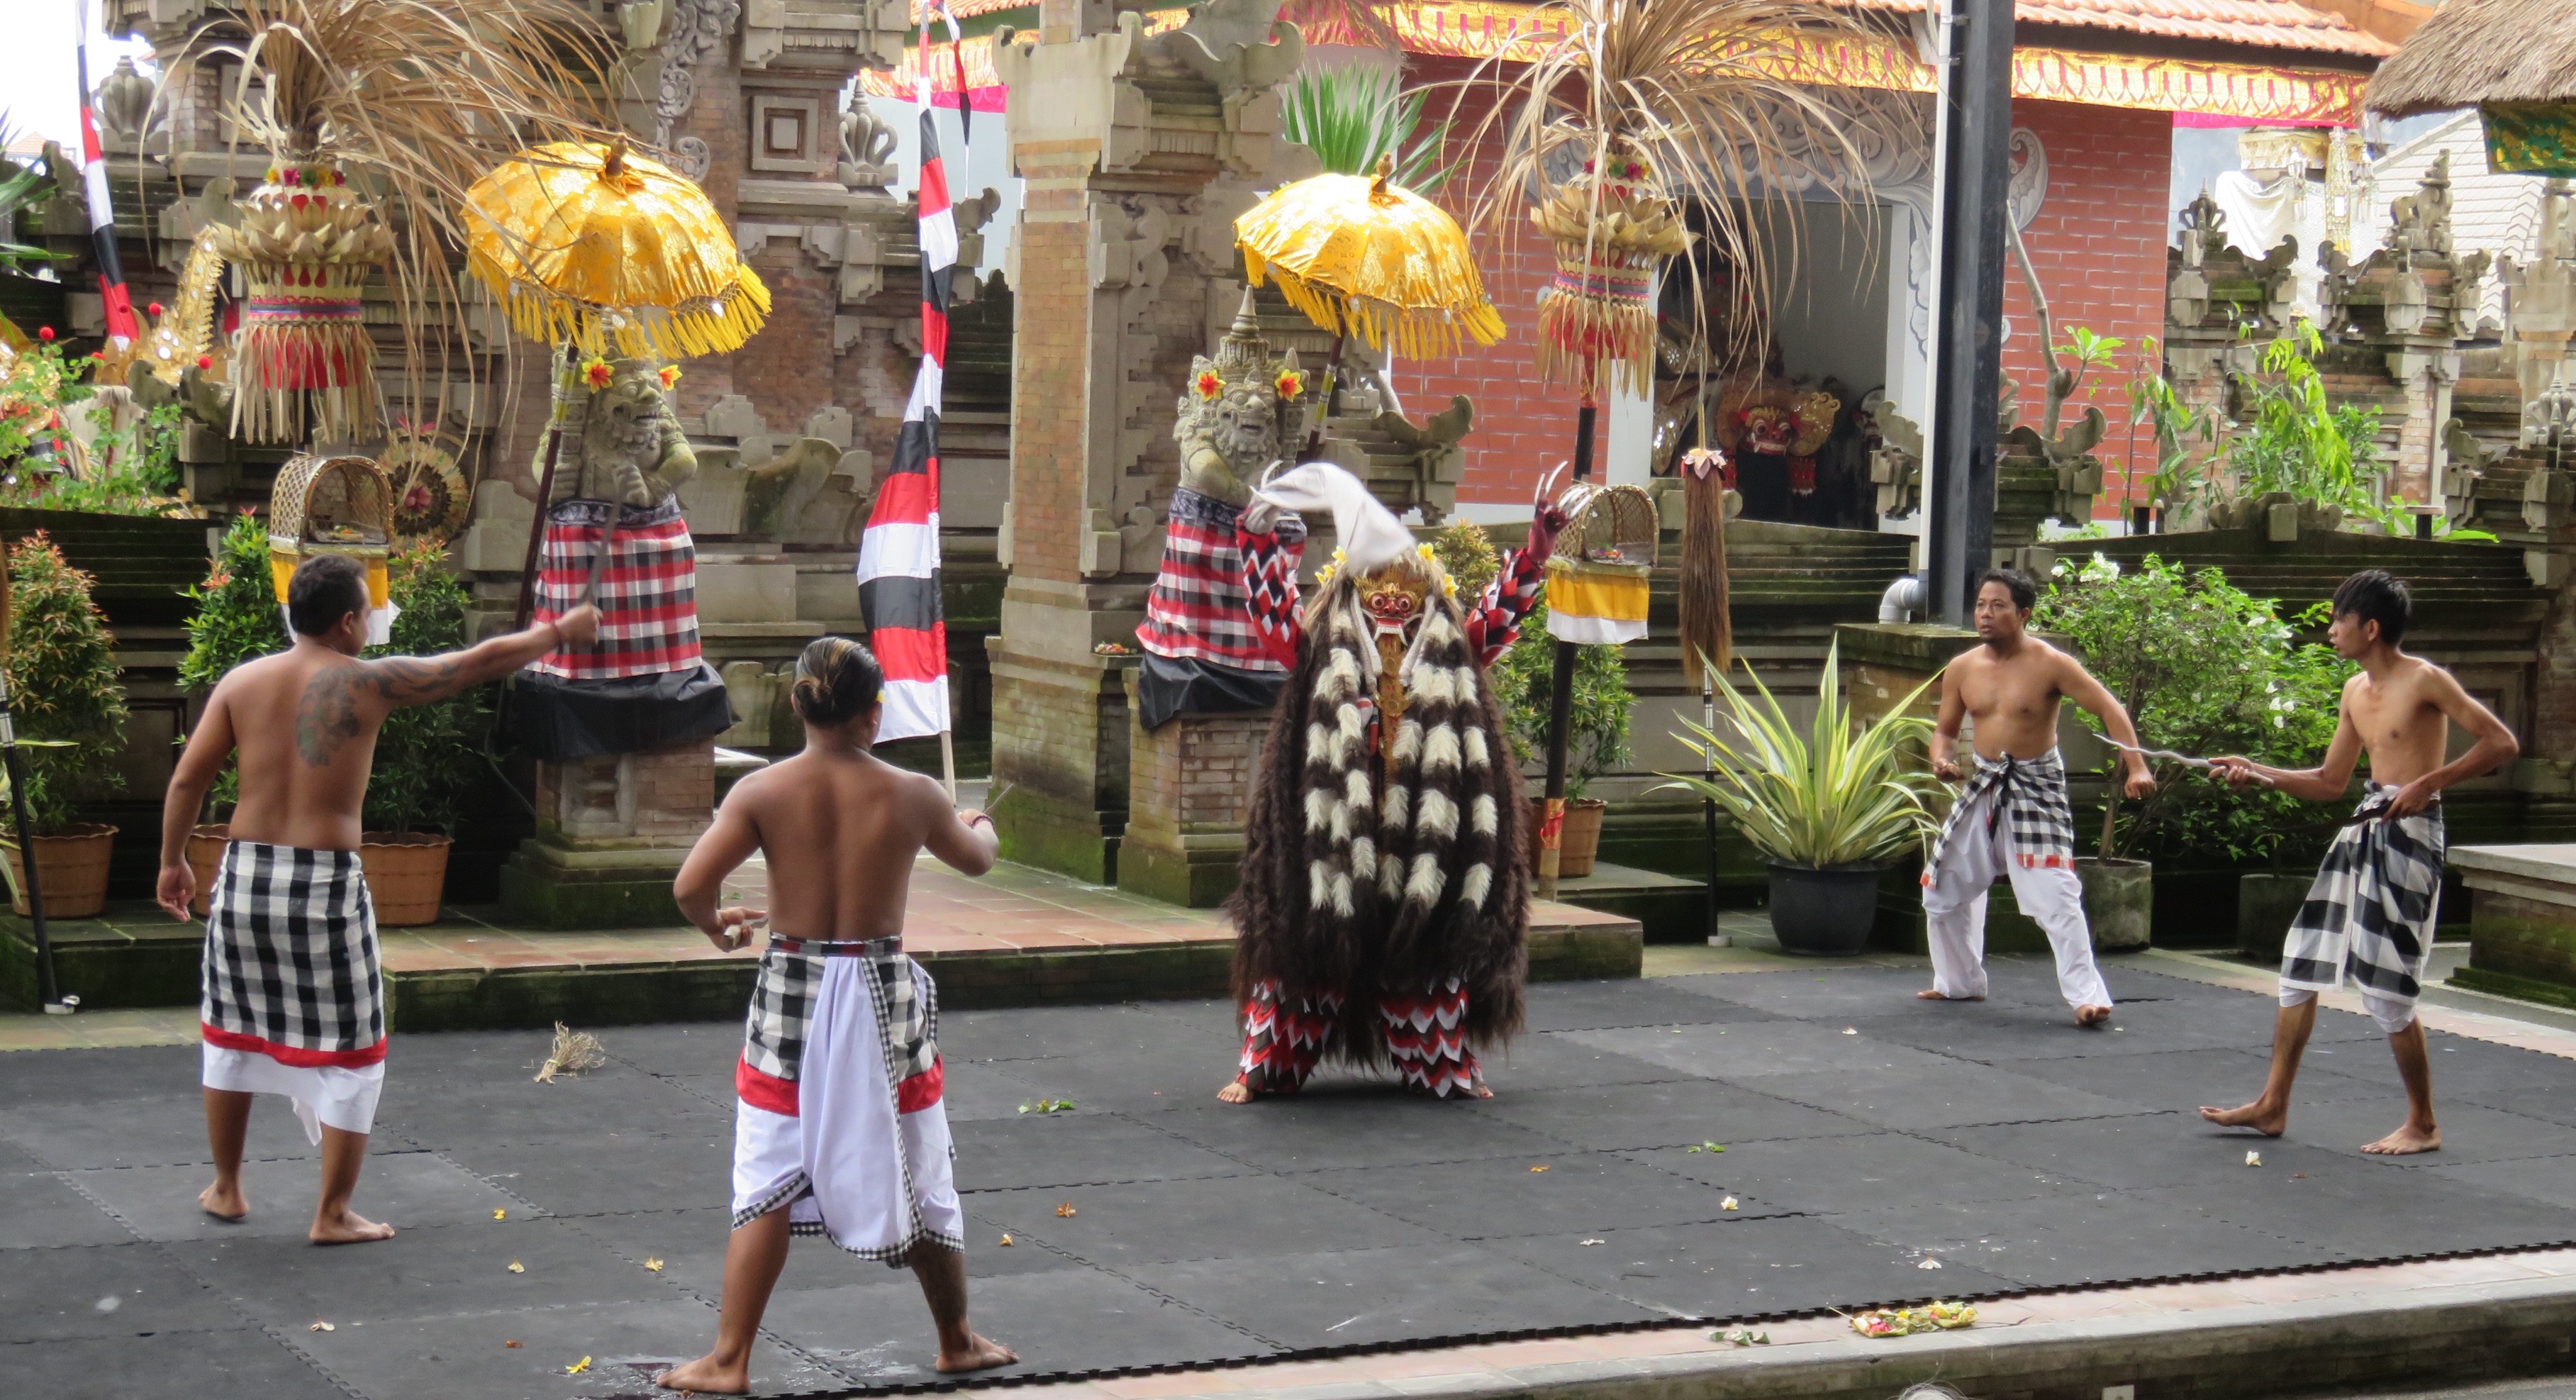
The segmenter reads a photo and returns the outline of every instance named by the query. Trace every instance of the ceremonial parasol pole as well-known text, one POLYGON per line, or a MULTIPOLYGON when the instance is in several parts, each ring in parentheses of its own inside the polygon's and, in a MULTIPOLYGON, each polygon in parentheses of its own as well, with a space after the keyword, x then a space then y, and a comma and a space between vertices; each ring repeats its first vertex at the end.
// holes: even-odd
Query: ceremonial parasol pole
POLYGON ((5 542, 0 540, 0 761, 5 761, 21 871, 31 917, 36 955, 40 1003, 47 1014, 69 1014, 77 1008, 78 998, 63 998, 59 994, 27 809, 27 779, 14 730, 6 668, 11 611, 10 578, 5 542))
MULTIPOLYGON (((1546 749, 1546 773, 1538 871, 1538 896, 1551 899, 1556 896, 1560 865, 1572 692, 1578 655, 1577 644, 1559 639, 1555 643, 1546 749)), ((1597 408, 1593 392, 1585 390, 1578 411, 1572 476, 1575 483, 1587 482, 1592 472, 1597 408)))

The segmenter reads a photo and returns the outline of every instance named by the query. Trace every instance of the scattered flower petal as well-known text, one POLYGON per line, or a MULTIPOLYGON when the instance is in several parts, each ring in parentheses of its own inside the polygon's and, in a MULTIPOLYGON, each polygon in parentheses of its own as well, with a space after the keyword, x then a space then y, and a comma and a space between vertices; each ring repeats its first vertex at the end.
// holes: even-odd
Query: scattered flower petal
POLYGON ((2248 1151, 2245 1156, 2245 1167, 2259 1167, 2263 1164, 2259 1151, 2248 1151))
POLYGON ((1069 1202, 1059 1204, 1055 1211, 1057 1218, 1070 1218, 1076 1215, 1076 1208, 1069 1202))
POLYGON ((593 1358, 587 1355, 565 1369, 567 1374, 580 1374, 585 1372, 591 1367, 593 1358))
POLYGON ((1585 1238, 1579 1242, 1581 1246, 1587 1247, 1598 1246, 1605 1244, 1605 1240, 1601 1238, 1585 1238))
POLYGON ((309 1325, 308 1331, 317 1332, 331 1332, 336 1331, 336 1326, 328 1321, 318 1320, 309 1325))
POLYGON ((1013 1247, 1014 1243, 1013 1236, 1007 1232, 1001 1235, 998 1243, 999 1247, 1013 1247))
POLYGON ((664 1261, 656 1257, 648 1257, 644 1265, 647 1270, 658 1273, 663 1271, 665 1267, 664 1261))
POLYGON ((1841 1033, 1848 1036, 1856 1036, 1858 1033, 1855 1027, 1846 1027, 1841 1033))
POLYGON ((508 1271, 514 1274, 522 1274, 526 1272, 525 1267, 520 1261, 512 1261, 508 1266, 508 1271))
POLYGON ((506 1209, 502 1209, 496 1208, 493 1212, 492 1218, 496 1221, 506 1220, 507 1215, 506 1209))
POLYGON ((1543 1173, 1552 1170, 1551 1166, 1544 1164, 1539 1164, 1530 1166, 1529 1171, 1533 1173, 1543 1173))
POLYGON ((1927 1257, 1918 1263, 1917 1268, 1923 1270, 1938 1270, 1944 1267, 1938 1259, 1927 1257))
POLYGON ((517 1349, 522 1347, 522 1342, 518 1340, 507 1340, 502 1344, 509 1349, 517 1349))
POLYGON ((1721 1203, 1721 1210, 1730 1212, 1739 1210, 1739 1203, 1736 1197, 1729 1195, 1724 1198, 1721 1203))

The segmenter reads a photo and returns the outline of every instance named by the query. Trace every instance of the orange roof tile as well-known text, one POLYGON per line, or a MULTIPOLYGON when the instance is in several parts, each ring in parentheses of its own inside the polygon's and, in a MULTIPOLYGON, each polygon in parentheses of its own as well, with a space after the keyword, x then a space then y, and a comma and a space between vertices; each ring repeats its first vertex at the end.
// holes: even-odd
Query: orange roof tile
MULTIPOLYGON (((2394 53, 2396 46, 2360 29, 2343 15, 2285 0, 2016 0, 2015 17, 2022 23, 2067 26, 2174 39, 2382 58, 2394 53)), ((1927 8, 1922 0, 1857 0, 1860 8, 1916 14, 1927 8)))

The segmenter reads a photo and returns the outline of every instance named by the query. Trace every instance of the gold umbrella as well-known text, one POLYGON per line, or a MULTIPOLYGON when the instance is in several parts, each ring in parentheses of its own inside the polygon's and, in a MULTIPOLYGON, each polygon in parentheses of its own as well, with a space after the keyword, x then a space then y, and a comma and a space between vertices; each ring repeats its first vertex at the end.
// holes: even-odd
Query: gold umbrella
POLYGON ((1444 357, 1459 352, 1461 331, 1481 345, 1494 345, 1505 332, 1457 222, 1432 202, 1391 182, 1393 157, 1385 156, 1375 176, 1325 174, 1284 186, 1236 220, 1236 234, 1253 286, 1275 279, 1292 305, 1338 336, 1355 331, 1374 348, 1388 345, 1409 358, 1444 357))
POLYGON ((600 356, 612 343, 621 357, 674 359, 732 351, 761 329, 770 306, 769 292, 739 254, 722 216, 698 186, 655 161, 631 154, 620 145, 560 141, 522 151, 477 181, 469 192, 468 270, 504 299, 513 328, 531 339, 600 356))

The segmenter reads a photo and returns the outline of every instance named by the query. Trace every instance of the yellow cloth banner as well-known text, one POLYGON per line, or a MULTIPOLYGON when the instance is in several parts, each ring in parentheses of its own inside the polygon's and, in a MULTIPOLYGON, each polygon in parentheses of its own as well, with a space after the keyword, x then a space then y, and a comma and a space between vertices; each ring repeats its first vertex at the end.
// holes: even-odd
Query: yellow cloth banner
POLYGON ((1581 564, 1558 557, 1548 562, 1545 600, 1549 610, 1548 632, 1558 640, 1588 645, 1619 644, 1645 638, 1650 597, 1650 570, 1644 566, 1581 564))
MULTIPOLYGON (((389 605, 389 578, 386 560, 381 556, 361 556, 366 566, 366 575, 371 609, 382 611, 389 605)), ((277 600, 282 605, 287 603, 292 575, 305 556, 286 553, 272 548, 271 557, 272 577, 277 600)), ((336 552, 326 549, 313 550, 315 554, 336 552)))

